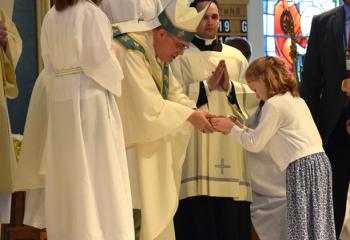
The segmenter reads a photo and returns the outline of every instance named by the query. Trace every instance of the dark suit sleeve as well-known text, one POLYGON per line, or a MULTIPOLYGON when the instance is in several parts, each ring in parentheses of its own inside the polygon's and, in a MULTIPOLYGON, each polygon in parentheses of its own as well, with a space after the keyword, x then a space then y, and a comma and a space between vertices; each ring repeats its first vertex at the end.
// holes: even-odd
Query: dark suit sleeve
POLYGON ((310 110, 315 121, 317 121, 318 117, 318 113, 320 101, 320 97, 322 92, 323 80, 321 65, 320 60, 320 47, 319 43, 320 39, 319 20, 318 16, 315 16, 312 21, 311 29, 310 34, 307 50, 305 58, 301 81, 300 86, 300 92, 301 96, 305 101, 310 109, 310 110))

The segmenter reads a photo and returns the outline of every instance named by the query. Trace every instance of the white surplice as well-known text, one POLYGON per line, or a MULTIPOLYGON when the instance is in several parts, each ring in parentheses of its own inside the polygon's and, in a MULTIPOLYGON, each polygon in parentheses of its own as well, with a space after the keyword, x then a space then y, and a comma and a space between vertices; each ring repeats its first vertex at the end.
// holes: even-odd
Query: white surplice
MULTIPOLYGON (((184 199, 190 197, 203 195, 217 197, 231 197, 238 201, 251 201, 251 191, 250 182, 247 175, 245 154, 243 149, 234 139, 229 136, 225 136, 220 133, 205 134, 195 130, 190 141, 187 151, 182 174, 180 194, 180 199, 184 199)), ((221 52, 213 51, 201 51, 191 43, 189 49, 185 53, 174 60, 171 65, 174 74, 178 81, 182 84, 184 91, 192 100, 197 101, 199 94, 200 82, 209 78, 221 60, 224 59, 227 66, 229 76, 239 106, 231 104, 228 99, 226 91, 211 91, 207 96, 208 103, 202 106, 201 109, 218 115, 239 114, 245 119, 254 113, 258 103, 254 92, 250 90, 245 81, 244 74, 248 64, 245 58, 238 50, 223 44, 223 48, 221 52)))
POLYGON ((116 103, 113 95, 120 96, 123 74, 117 60, 112 51, 112 34, 109 21, 102 11, 92 3, 87 1, 81 1, 59 13, 53 7, 44 18, 41 36, 42 55, 45 67, 37 80, 33 91, 24 134, 21 157, 18 169, 16 190, 28 190, 26 217, 27 224, 36 225, 46 225, 49 240, 130 240, 134 238, 130 189, 121 121, 116 103), (44 202, 44 214, 40 209, 38 202, 44 202), (36 218, 45 214, 45 221, 36 218))

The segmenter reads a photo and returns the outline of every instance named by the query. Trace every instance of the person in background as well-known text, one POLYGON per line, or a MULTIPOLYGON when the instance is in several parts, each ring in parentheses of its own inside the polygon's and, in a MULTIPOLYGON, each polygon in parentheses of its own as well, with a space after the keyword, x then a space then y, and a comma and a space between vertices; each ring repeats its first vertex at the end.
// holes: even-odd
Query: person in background
MULTIPOLYGON (((181 240, 207 239, 211 240, 222 239, 234 239, 241 240, 250 239, 251 231, 250 211, 251 191, 243 148, 231 138, 217 133, 208 135, 195 130, 191 138, 184 164, 180 192, 180 203, 174 219, 176 235, 176 239, 181 240)), ((258 102, 254 94, 245 83, 244 73, 248 64, 244 56, 236 49, 221 43, 218 38, 218 30, 220 19, 218 2, 206 0, 195 0, 190 4, 199 12, 204 9, 209 8, 197 29, 196 35, 191 42, 189 49, 185 50, 184 54, 173 61, 171 65, 174 75, 182 85, 186 94, 195 101, 198 108, 219 115, 238 113, 244 118, 253 113, 258 102)))
POLYGON ((81 240, 85 239, 104 240, 110 239, 127 240, 134 239, 131 197, 123 133, 119 111, 114 98, 121 96, 122 70, 112 48, 112 31, 109 20, 97 5, 101 1, 75 0, 55 0, 55 4, 45 16, 41 31, 41 45, 44 67, 34 86, 27 117, 15 189, 27 191, 26 208, 24 223, 41 228, 46 227, 48 239, 81 240))
MULTIPOLYGON (((130 16, 113 25, 115 42, 118 49, 119 59, 126 78, 122 85, 124 94, 117 101, 120 108, 128 151, 133 151, 133 156, 129 155, 128 161, 136 166, 136 171, 131 174, 131 182, 137 182, 141 216, 141 239, 146 240, 162 239, 169 240, 175 239, 173 220, 178 204, 178 193, 180 185, 182 166, 193 125, 204 133, 210 133, 214 130, 207 118, 214 116, 202 110, 197 110, 194 102, 184 95, 180 85, 173 76, 172 71, 169 64, 187 48, 206 9, 199 13, 193 8, 189 7, 187 0, 173 0, 167 4, 160 1, 143 1, 127 1, 135 4, 136 9, 143 6, 148 6, 137 11, 130 7, 130 16)), ((122 11, 124 15, 127 15, 124 8, 118 8, 118 2, 110 1, 104 4, 103 8, 112 20, 118 18, 118 12, 122 11)))
POLYGON ((288 229, 287 240, 306 240, 310 239, 327 240, 335 240, 334 214, 333 214, 331 166, 322 146, 322 141, 309 109, 303 99, 299 97, 296 81, 291 76, 283 60, 275 57, 260 57, 252 62, 248 68, 245 75, 249 86, 261 100, 265 101, 257 127, 253 129, 248 128, 243 125, 233 116, 229 118, 213 118, 211 121, 215 129, 225 134, 229 134, 241 144, 247 150, 253 152, 267 151, 281 171, 286 171, 287 221, 288 229))
POLYGON ((346 130, 347 114, 350 110, 349 98, 341 89, 341 85, 343 80, 350 77, 350 46, 349 42, 350 14, 350 0, 344 0, 344 5, 335 8, 319 15, 314 16, 312 21, 310 35, 301 76, 300 91, 301 96, 307 104, 320 133, 326 153, 330 160, 332 167, 334 212, 337 238, 339 237, 343 224, 346 208, 346 203, 350 177, 350 163, 348 154, 350 143, 350 136, 346 130))
POLYGON ((246 38, 240 37, 233 37, 235 38, 230 38, 226 40, 225 39, 225 44, 235 48, 241 51, 242 55, 243 54, 249 63, 251 56, 252 52, 252 48, 250 43, 246 38))
POLYGON ((11 191, 12 193, 14 186, 15 169, 17 165, 15 151, 11 131, 11 126, 8 113, 7 103, 7 99, 15 99, 18 95, 18 91, 15 72, 16 66, 22 51, 22 41, 14 23, 11 21, 0 6, 0 167, 0 223, 9 223, 10 219, 11 191))

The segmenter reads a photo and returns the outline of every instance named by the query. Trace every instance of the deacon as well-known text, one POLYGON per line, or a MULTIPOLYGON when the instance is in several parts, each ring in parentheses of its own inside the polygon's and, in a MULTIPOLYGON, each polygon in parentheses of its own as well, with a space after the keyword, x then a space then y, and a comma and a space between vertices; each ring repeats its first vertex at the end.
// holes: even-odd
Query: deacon
POLYGON ((311 112, 322 138, 324 148, 332 166, 333 198, 334 214, 337 239, 342 229, 346 208, 347 194, 349 186, 350 174, 350 163, 348 154, 350 143, 350 136, 346 130, 347 114, 350 110, 349 97, 341 90, 342 81, 350 77, 350 46, 349 42, 350 22, 350 0, 342 0, 344 4, 321 14, 313 17, 303 69, 301 77, 300 88, 300 94, 307 104, 311 112))
MULTIPOLYGON (((195 239, 207 240, 224 239, 241 240, 250 239, 250 212, 251 188, 247 172, 246 162, 243 149, 235 140, 219 133, 208 135, 196 130, 192 136, 187 152, 182 175, 179 207, 174 219, 176 235, 176 239, 180 240, 195 239)), ((199 11, 209 8, 197 29, 197 34, 190 45, 189 49, 185 51, 184 55, 174 60, 171 66, 175 76, 183 84, 186 94, 197 103, 197 108, 219 115, 236 115, 242 120, 246 119, 250 114, 254 113, 258 103, 254 94, 245 83, 243 76, 248 64, 246 59, 239 50, 221 43, 217 36, 220 19, 217 1, 201 0, 196 0, 190 4, 199 11)))

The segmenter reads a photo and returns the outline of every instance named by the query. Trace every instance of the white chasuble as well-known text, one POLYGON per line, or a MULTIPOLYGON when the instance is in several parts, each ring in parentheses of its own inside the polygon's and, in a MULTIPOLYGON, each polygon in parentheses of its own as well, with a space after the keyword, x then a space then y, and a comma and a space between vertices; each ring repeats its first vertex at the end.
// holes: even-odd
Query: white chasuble
POLYGON ((169 90, 168 99, 164 99, 157 88, 155 79, 162 79, 162 63, 156 58, 153 46, 153 38, 152 31, 147 32, 129 34, 144 48, 147 59, 142 52, 128 49, 118 42, 120 57, 120 61, 125 77, 122 84, 123 94, 117 101, 121 114, 127 146, 134 152, 133 163, 137 165, 136 172, 130 173, 131 182, 139 181, 131 186, 138 185, 139 190, 141 214, 141 240, 170 240, 175 239, 173 224, 173 220, 178 204, 178 194, 181 177, 181 170, 189 138, 193 127, 186 120, 192 114, 195 103, 182 93, 182 88, 172 77, 171 71, 169 77, 169 90))

